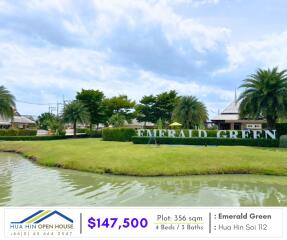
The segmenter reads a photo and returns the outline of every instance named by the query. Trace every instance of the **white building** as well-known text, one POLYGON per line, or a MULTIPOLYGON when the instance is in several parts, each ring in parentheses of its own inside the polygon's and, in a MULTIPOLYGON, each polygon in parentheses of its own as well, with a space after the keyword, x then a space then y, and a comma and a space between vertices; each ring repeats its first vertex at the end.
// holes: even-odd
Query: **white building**
POLYGON ((239 115, 239 102, 235 100, 226 107, 219 115, 212 118, 211 121, 217 125, 219 130, 234 130, 253 129, 262 129, 262 124, 267 122, 263 119, 241 119, 239 115))
POLYGON ((4 117, 0 115, 0 128, 5 128, 7 129, 13 127, 13 128, 24 129, 28 129, 34 127, 36 124, 36 122, 25 116, 21 116, 18 112, 15 112, 15 114, 13 118, 4 118, 4 117))

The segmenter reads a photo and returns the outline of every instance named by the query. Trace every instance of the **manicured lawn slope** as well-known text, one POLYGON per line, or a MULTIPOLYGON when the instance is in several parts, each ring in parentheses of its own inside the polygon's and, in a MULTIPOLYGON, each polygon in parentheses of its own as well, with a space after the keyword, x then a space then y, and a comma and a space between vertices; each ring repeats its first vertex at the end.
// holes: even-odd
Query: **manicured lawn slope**
POLYGON ((69 140, 26 142, 0 142, 0 151, 15 151, 23 153, 26 156, 35 158, 39 164, 80 170, 101 173, 107 173, 144 176, 179 175, 206 174, 251 173, 258 174, 281 175, 287 176, 287 150, 283 149, 244 147, 204 147, 182 146, 162 146, 158 147, 154 145, 135 145, 131 143, 115 142, 106 142, 99 139, 73 139, 69 140))

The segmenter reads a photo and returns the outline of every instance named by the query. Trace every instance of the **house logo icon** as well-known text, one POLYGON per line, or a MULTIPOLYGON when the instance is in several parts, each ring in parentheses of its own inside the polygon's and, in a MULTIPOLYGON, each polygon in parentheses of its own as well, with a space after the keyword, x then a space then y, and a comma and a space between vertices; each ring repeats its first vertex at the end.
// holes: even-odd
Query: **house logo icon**
POLYGON ((72 223, 73 225, 73 220, 60 212, 56 210, 53 211, 49 210, 40 210, 18 222, 11 222, 11 224, 37 224, 42 223, 49 218, 55 215, 57 215, 63 219, 68 223, 72 223))

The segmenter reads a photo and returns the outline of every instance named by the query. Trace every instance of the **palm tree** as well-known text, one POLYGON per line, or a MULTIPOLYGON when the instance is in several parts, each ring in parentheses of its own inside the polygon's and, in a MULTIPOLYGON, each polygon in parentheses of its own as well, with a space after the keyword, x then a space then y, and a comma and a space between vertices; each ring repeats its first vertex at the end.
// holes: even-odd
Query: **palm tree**
POLYGON ((12 118, 14 114, 15 101, 15 97, 3 86, 0 86, 0 115, 7 118, 12 118))
POLYGON ((250 118, 265 118, 267 121, 267 128, 274 128, 276 122, 279 117, 283 117, 286 113, 287 107, 287 70, 279 71, 277 67, 276 67, 271 70, 270 69, 264 70, 259 68, 256 73, 249 76, 240 87, 244 89, 238 100, 241 101, 239 109, 241 117, 250 118))
POLYGON ((75 138, 77 131, 77 123, 84 123, 88 122, 90 117, 89 114, 88 110, 83 103, 77 100, 75 100, 65 106, 64 110, 63 117, 64 122, 73 124, 73 134, 75 138))
POLYGON ((173 112, 173 117, 174 119, 182 124, 184 128, 191 128, 197 126, 202 126, 208 118, 208 114, 207 111, 206 106, 195 97, 193 96, 184 96, 179 98, 179 100, 175 107, 174 111, 173 112))
POLYGON ((109 120, 109 123, 114 127, 123 127, 125 123, 126 119, 126 118, 123 114, 115 113, 117 114, 113 114, 109 120))

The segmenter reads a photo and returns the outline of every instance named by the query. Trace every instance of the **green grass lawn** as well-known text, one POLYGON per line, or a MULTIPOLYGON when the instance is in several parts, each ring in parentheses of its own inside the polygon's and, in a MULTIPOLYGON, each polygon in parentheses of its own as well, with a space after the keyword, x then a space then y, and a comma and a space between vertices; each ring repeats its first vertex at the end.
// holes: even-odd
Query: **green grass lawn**
POLYGON ((203 174, 226 174, 235 173, 242 174, 246 173, 276 175, 287 176, 287 150, 283 149, 247 147, 232 146, 212 147, 178 146, 135 145, 131 143, 115 142, 106 142, 99 139, 72 139, 70 140, 44 141, 0 142, 0 151, 15 151, 23 153, 25 156, 36 159, 39 164, 49 166, 53 166, 86 171, 100 173, 109 173, 126 175, 149 176, 163 176, 203 174))

